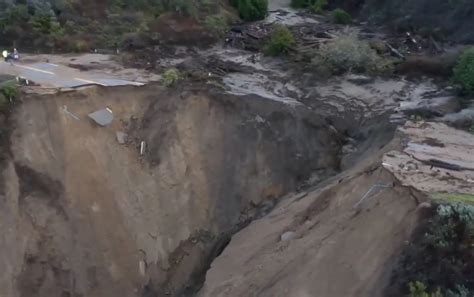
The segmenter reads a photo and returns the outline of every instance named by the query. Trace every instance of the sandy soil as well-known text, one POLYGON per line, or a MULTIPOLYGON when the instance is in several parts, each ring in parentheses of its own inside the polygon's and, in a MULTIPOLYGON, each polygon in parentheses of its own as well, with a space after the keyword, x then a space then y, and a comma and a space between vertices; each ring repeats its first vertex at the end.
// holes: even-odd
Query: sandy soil
MULTIPOLYGON (((207 275, 205 285, 198 296, 328 296, 383 296, 383 290, 398 253, 416 225, 417 217, 417 203, 412 191, 399 185, 392 175, 378 165, 370 166, 345 173, 317 190, 294 196, 283 201, 266 217, 256 221, 233 237, 231 242, 224 252, 214 261, 207 275), (375 184, 385 184, 387 188, 378 189, 361 202, 361 200, 375 184)), ((382 157, 379 152, 373 160, 382 157)), ((370 165, 370 160, 360 164, 370 165)))
POLYGON ((0 278, 0 295, 16 297, 100 296, 140 296, 146 292, 176 295, 189 285, 192 273, 206 266, 206 262, 221 233, 229 232, 242 221, 241 212, 292 191, 317 169, 322 180, 337 169, 340 146, 336 134, 327 130, 324 121, 306 110, 287 110, 287 105, 259 98, 240 98, 209 93, 208 87, 186 90, 165 90, 158 86, 145 87, 95 88, 50 96, 26 96, 12 115, 11 158, 7 160, 2 175, 0 241, 1 254, 0 263, 5 272, 0 278), (115 119, 108 127, 99 127, 87 117, 88 113, 107 107, 113 111, 115 119), (125 146, 117 142, 115 133, 120 131, 128 133, 129 140, 125 146), (145 156, 139 156, 140 141, 146 142, 145 156))

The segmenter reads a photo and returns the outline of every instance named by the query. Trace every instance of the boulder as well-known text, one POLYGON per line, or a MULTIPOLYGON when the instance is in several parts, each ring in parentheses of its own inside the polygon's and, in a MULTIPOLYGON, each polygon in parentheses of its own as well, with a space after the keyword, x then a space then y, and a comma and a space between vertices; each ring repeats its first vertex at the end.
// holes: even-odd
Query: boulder
POLYGON ((289 241, 295 238, 296 237, 296 233, 292 231, 288 231, 282 234, 280 239, 282 240, 280 241, 289 241))

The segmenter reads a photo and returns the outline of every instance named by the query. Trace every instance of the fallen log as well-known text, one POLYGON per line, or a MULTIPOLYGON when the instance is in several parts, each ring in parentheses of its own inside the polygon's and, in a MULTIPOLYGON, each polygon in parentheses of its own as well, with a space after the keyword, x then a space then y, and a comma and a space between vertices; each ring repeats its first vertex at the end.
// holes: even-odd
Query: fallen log
POLYGON ((387 42, 385 43, 386 45, 392 53, 393 54, 402 59, 405 59, 405 56, 402 54, 396 49, 387 42))

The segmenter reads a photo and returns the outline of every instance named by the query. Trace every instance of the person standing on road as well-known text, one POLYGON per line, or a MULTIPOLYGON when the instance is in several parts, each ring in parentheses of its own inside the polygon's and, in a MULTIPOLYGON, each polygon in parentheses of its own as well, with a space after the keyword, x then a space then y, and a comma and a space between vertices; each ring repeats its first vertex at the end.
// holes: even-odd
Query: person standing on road
POLYGON ((5 50, 2 52, 2 56, 4 57, 5 62, 9 62, 12 67, 13 65, 13 58, 11 53, 7 53, 9 52, 5 50))
POLYGON ((18 60, 19 59, 19 55, 17 50, 18 49, 14 48, 12 53, 7 53, 9 52, 5 50, 2 52, 2 56, 4 57, 5 62, 9 62, 11 66, 14 66, 14 61, 18 60))

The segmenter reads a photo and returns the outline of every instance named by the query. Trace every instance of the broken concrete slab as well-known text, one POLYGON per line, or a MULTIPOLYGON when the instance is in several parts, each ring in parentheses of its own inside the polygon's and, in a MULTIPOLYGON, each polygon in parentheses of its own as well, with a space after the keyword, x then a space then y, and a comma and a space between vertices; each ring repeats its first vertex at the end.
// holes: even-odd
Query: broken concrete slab
POLYGON ((426 122, 407 122, 399 131, 407 141, 407 145, 403 151, 393 151, 386 154, 383 160, 383 166, 393 174, 404 185, 412 187, 420 191, 431 194, 443 192, 448 193, 465 194, 474 195, 474 159, 471 154, 474 150, 474 135, 466 132, 452 128, 442 123, 426 122))
POLYGON ((98 110, 88 115, 89 117, 90 118, 95 121, 98 125, 102 126, 106 126, 110 124, 113 120, 114 118, 112 110, 108 108, 103 108, 105 109, 98 110))

